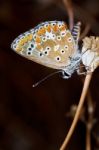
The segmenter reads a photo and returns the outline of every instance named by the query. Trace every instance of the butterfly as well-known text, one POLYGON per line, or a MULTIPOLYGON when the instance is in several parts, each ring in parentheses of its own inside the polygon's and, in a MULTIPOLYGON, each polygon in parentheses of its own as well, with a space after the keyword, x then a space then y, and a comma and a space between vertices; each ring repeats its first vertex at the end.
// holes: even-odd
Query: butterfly
POLYGON ((62 72, 63 78, 67 79, 70 78, 73 73, 77 70, 77 72, 78 72, 81 59, 81 54, 78 48, 78 42, 80 34, 80 23, 78 23, 73 27, 72 31, 69 30, 65 22, 63 21, 48 21, 41 23, 32 29, 20 35, 12 42, 11 47, 13 50, 22 56, 27 58, 28 59, 45 66, 55 69, 60 70, 58 71, 62 72))

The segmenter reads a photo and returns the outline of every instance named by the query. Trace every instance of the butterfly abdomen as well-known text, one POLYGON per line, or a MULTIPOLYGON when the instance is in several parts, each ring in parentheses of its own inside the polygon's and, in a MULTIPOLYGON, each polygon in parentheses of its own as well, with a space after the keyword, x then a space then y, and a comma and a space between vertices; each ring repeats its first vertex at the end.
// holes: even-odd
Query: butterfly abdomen
POLYGON ((79 22, 75 25, 74 26, 72 30, 72 35, 76 43, 77 42, 78 42, 80 34, 80 29, 81 23, 79 22))

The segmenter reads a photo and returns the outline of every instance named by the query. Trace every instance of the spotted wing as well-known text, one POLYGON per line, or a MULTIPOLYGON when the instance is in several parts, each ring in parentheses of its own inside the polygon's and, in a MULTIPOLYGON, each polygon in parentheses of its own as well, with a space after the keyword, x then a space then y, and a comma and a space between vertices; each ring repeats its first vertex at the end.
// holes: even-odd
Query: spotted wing
POLYGON ((73 38, 70 31, 68 30, 66 25, 64 22, 60 21, 48 21, 50 22, 45 22, 40 24, 33 29, 30 30, 22 34, 16 38, 13 42, 11 46, 13 50, 17 52, 19 54, 33 61, 43 65, 49 67, 56 69, 62 69, 68 65, 70 64, 70 57, 72 57, 76 52, 74 39, 73 38))

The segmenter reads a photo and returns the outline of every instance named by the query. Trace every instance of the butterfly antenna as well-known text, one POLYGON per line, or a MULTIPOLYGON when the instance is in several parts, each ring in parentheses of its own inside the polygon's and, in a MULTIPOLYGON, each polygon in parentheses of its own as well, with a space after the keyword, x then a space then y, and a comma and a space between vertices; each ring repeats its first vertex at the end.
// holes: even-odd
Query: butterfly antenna
POLYGON ((63 72, 61 71, 58 71, 54 72, 48 75, 36 83, 32 85, 32 87, 36 87, 37 86, 47 79, 60 72, 63 72))

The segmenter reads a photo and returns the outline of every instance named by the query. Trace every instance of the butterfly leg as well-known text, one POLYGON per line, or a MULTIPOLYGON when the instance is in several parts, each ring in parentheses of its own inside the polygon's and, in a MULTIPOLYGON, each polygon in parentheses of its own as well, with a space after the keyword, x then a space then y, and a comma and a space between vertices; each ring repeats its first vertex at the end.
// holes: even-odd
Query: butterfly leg
POLYGON ((87 71, 86 75, 87 74, 89 74, 93 72, 91 67, 87 66, 85 67, 87 71))
POLYGON ((62 72, 62 77, 63 79, 67 79, 71 77, 71 74, 69 72, 63 71, 62 72))
MULTIPOLYGON (((81 71, 79 67, 77 70, 77 74, 80 75, 86 75, 92 73, 91 68, 89 66, 85 66, 86 71, 85 69, 85 71, 81 71)), ((84 67, 84 66, 83 65, 83 67, 84 67)))
POLYGON ((83 71, 83 73, 79 68, 77 71, 78 76, 79 75, 86 75, 87 71, 83 71))

